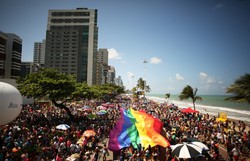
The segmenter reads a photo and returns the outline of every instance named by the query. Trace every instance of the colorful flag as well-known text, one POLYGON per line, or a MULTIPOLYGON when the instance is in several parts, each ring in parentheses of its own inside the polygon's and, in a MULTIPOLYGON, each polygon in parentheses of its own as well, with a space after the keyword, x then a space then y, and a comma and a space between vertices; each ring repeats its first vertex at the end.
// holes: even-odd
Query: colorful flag
POLYGON ((133 146, 134 148, 138 148, 139 144, 141 147, 148 148, 150 144, 150 146, 153 147, 157 145, 159 145, 163 147, 166 147, 170 145, 166 138, 161 135, 160 132, 162 128, 162 124, 160 120, 150 115, 143 111, 137 111, 132 109, 124 110, 126 109, 121 109, 121 114, 120 118, 117 122, 115 127, 110 131, 108 148, 112 151, 117 151, 125 147, 128 147, 133 146))

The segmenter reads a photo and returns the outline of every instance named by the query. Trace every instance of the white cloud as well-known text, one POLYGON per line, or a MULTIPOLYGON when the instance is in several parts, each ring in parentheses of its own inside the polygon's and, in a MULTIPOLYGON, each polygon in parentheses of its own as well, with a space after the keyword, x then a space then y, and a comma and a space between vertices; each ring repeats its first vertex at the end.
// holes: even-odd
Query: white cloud
POLYGON ((150 57, 150 63, 153 64, 157 64, 161 63, 162 60, 161 59, 156 57, 152 57, 151 59, 150 57))
POLYGON ((179 74, 176 74, 175 79, 176 77, 176 80, 180 81, 185 79, 179 74))
POLYGON ((212 77, 205 73, 201 72, 200 71, 199 77, 203 84, 209 84, 216 83, 216 81, 214 77, 212 77))
POLYGON ((111 48, 109 49, 108 50, 108 58, 111 59, 122 59, 122 58, 118 52, 115 50, 117 49, 111 48))
POLYGON ((202 72, 199 74, 199 78, 202 79, 206 79, 207 78, 207 74, 202 72))
POLYGON ((213 10, 217 10, 222 8, 223 6, 224 8, 224 4, 217 4, 213 9, 213 10))

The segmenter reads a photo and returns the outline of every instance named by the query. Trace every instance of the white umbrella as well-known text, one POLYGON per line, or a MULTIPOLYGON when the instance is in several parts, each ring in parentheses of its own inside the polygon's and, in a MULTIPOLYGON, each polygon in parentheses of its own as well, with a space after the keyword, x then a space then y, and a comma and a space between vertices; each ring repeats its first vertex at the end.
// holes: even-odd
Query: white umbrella
POLYGON ((208 146, 203 143, 198 141, 194 141, 190 143, 193 144, 203 149, 204 150, 209 150, 209 148, 207 147, 208 146))
POLYGON ((61 124, 57 126, 56 125, 56 129, 62 130, 66 130, 70 128, 70 126, 66 124, 61 124))
POLYGON ((183 144, 177 144, 173 146, 171 146, 172 150, 172 154, 178 157, 179 158, 192 158, 196 157, 202 153, 202 148, 198 147, 197 145, 185 143, 181 143, 183 144))

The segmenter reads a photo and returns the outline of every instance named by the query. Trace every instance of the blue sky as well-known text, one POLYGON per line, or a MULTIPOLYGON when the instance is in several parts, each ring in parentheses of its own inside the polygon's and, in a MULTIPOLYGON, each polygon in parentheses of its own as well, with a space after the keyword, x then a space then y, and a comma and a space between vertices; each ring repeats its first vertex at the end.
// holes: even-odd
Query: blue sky
POLYGON ((250 1, 246 0, 135 0, 24 0, 2 0, 0 7, 0 30, 4 32, 17 33, 23 40, 23 50, 22 61, 33 61, 33 43, 45 39, 48 11, 50 9, 74 9, 78 7, 86 7, 90 9, 98 9, 98 17, 99 37, 98 48, 107 48, 109 51, 109 64, 116 68, 116 74, 122 77, 125 86, 128 88, 135 86, 139 78, 145 78, 152 91, 151 94, 163 94, 168 93, 175 94, 179 94, 186 85, 190 85, 194 88, 198 88, 198 94, 225 94, 225 88, 231 84, 240 76, 250 72, 250 1), (149 63, 142 63, 145 58, 149 63))

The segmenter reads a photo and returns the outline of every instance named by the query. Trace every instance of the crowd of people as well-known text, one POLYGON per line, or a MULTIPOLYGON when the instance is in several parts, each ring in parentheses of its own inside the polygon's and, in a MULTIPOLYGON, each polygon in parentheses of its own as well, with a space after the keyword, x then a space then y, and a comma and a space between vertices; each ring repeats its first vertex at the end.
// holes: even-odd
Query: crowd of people
MULTIPOLYGON (((128 95, 126 98, 120 97, 111 102, 112 106, 107 105, 107 113, 103 113, 99 115, 95 115, 100 109, 100 102, 90 100, 82 101, 79 103, 74 102, 67 105, 74 116, 74 122, 71 121, 65 111, 50 104, 40 104, 24 105, 19 117, 7 125, 0 126, 0 161, 62 161, 66 160, 75 154, 80 161, 86 160, 97 161, 101 159, 105 161, 112 152, 107 149, 107 141, 109 132, 115 125, 120 116, 119 108, 133 108, 137 110, 143 110, 161 120, 163 124, 163 128, 162 133, 170 143, 172 145, 179 143, 197 140, 207 145, 209 149, 205 154, 193 159, 202 160, 218 160, 219 155, 219 147, 225 147, 228 154, 228 159, 236 161, 242 160, 249 153, 250 145, 250 131, 243 121, 238 121, 228 120, 225 122, 216 122, 216 117, 200 113, 183 113, 175 104, 159 103, 152 101, 143 102, 145 101, 134 102, 128 95), (83 137, 84 131, 92 129, 96 132, 96 136, 87 137, 83 137), (67 124, 71 127, 65 130, 57 129, 56 126, 61 124, 67 124), (83 109, 84 106, 91 107, 87 109, 83 109)), ((154 147, 141 147, 137 149, 130 147, 123 149, 118 153, 114 153, 114 158, 118 155, 117 159, 122 161, 125 160, 136 161, 151 160, 170 161, 179 159, 172 154, 171 146, 166 148, 156 146, 154 147)))

